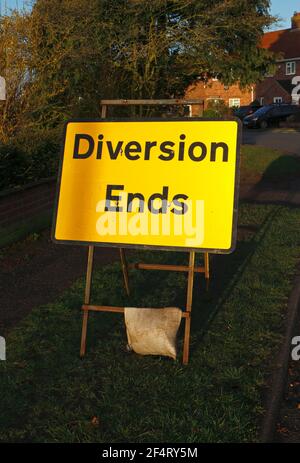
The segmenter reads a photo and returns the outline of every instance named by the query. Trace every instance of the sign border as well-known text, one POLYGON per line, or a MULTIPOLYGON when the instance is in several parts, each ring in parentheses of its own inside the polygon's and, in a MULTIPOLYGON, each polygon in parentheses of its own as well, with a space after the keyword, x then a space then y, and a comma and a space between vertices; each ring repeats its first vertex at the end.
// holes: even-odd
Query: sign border
POLYGON ((90 246, 131 249, 157 250, 185 252, 195 251, 193 252, 216 254, 230 254, 236 249, 237 237, 238 204, 240 181, 240 161, 242 134, 242 123, 237 117, 219 118, 183 117, 182 117, 180 118, 168 118, 164 119, 158 118, 136 118, 132 119, 124 118, 110 118, 88 119, 72 119, 65 122, 63 132, 63 139, 61 143, 61 149, 58 173, 51 231, 51 239, 56 244, 80 245, 86 247, 90 246), (204 248, 199 248, 175 246, 161 246, 151 245, 114 243, 70 240, 60 240, 55 238, 55 232, 57 220, 61 181, 66 135, 68 125, 72 123, 99 123, 103 122, 107 123, 120 122, 159 122, 163 123, 168 122, 194 122, 192 121, 209 122, 221 122, 232 121, 237 122, 238 129, 237 134, 236 159, 235 173, 234 192, 233 214, 232 223, 232 237, 230 249, 204 248))

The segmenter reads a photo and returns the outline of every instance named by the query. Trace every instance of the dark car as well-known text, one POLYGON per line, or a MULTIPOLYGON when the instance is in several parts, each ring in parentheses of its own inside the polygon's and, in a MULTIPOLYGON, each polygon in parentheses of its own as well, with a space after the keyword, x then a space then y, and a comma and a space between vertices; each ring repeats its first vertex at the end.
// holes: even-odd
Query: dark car
POLYGON ((261 128, 265 129, 269 126, 274 125, 278 125, 280 121, 285 121, 291 116, 298 114, 300 111, 300 107, 296 105, 286 104, 273 104, 271 105, 266 105, 259 109, 254 113, 245 117, 243 121, 244 127, 253 128, 261 128))
POLYGON ((242 120, 247 116, 252 114, 260 108, 261 108, 261 105, 249 105, 247 106, 242 106, 235 110, 233 114, 241 120, 242 120))

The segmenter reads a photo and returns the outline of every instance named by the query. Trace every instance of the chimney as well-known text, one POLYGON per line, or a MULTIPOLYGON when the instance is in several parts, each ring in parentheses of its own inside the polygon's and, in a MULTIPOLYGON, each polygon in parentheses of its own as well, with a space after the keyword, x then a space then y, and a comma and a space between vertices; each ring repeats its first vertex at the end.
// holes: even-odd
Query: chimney
POLYGON ((295 12, 294 15, 291 20, 292 24, 292 29, 300 29, 300 12, 295 12))

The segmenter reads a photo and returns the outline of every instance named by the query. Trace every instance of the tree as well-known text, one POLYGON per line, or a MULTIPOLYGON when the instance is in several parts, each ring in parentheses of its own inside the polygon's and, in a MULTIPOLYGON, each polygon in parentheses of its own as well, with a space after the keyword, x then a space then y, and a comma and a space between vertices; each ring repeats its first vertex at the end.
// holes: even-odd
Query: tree
POLYGON ((24 32, 28 26, 28 17, 19 15, 16 13, 9 17, 2 17, 0 21, 0 74, 6 79, 6 101, 1 103, 0 120, 0 140, 6 142, 13 136, 15 127, 21 123, 22 116, 26 99, 26 85, 25 85, 27 70, 27 58, 28 52, 24 32))
POLYGON ((104 48, 99 26, 101 22, 98 7, 98 0, 50 0, 52 1, 42 0, 36 2, 31 15, 30 45, 31 49, 29 67, 31 75, 30 81, 33 98, 30 105, 34 120, 43 126, 52 127, 69 117, 82 115, 86 111, 92 116, 98 114, 100 90, 103 86, 103 62, 104 48))
POLYGON ((165 98, 183 95, 187 86, 197 78, 206 79, 215 75, 226 84, 239 81, 243 87, 256 81, 267 73, 273 61, 271 54, 258 46, 265 28, 274 21, 269 12, 269 0, 122 0, 36 0, 31 13, 23 15, 15 14, 0 20, 0 36, 1 42, 0 75, 7 76, 9 99, 1 117, 2 138, 29 129, 50 129, 61 126, 62 122, 70 117, 99 116, 99 102, 101 98, 165 98))
POLYGON ((274 20, 269 13, 269 0, 214 0, 154 0, 150 2, 141 0, 117 0, 113 2, 105 0, 102 3, 104 23, 108 34, 107 43, 111 50, 111 58, 115 66, 115 72, 122 70, 118 92, 118 96, 135 97, 164 97, 182 95, 187 87, 195 78, 206 79, 215 75, 226 84, 238 81, 244 86, 255 82, 265 74, 273 62, 271 54, 258 46, 264 31, 274 20))

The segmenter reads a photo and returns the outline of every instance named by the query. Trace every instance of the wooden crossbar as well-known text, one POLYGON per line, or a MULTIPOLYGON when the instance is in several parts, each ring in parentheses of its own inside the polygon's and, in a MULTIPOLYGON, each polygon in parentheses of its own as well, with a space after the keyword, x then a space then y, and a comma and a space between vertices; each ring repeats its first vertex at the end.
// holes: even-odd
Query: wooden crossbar
MULTIPOLYGON (((195 252, 191 251, 189 254, 189 266, 179 265, 157 264, 149 264, 137 263, 128 265, 126 262, 125 253, 124 249, 120 249, 121 260, 125 287, 127 293, 129 296, 129 291, 128 268, 135 268, 147 270, 164 270, 184 272, 188 272, 188 282, 187 295, 186 310, 182 312, 182 316, 185 320, 185 329, 183 349, 183 363, 188 365, 189 357, 190 331, 191 321, 192 300, 194 279, 194 275, 196 272, 201 273, 205 273, 206 278, 209 278, 209 267, 206 266, 209 264, 209 258, 208 254, 204 257, 205 265, 202 267, 195 267, 195 252)), ((86 342, 88 315, 90 311, 101 312, 124 313, 124 307, 91 305, 89 302, 90 298, 91 281, 94 250, 94 246, 89 246, 86 283, 85 298, 85 304, 82 306, 83 314, 82 335, 81 340, 80 356, 83 357, 86 351, 86 342)), ((206 279, 207 283, 210 280, 206 279)))
MULTIPOLYGON (((162 270, 171 271, 184 272, 188 272, 189 270, 189 266, 180 265, 158 264, 135 263, 134 263, 128 265, 128 268, 131 269, 153 270, 162 270)), ((197 273, 206 273, 206 269, 204 265, 199 267, 195 267, 194 272, 197 273)))
POLYGON ((134 99, 130 100, 124 99, 106 100, 104 99, 100 101, 100 105, 111 106, 122 106, 145 105, 185 105, 204 105, 204 99, 187 99, 189 100, 181 99, 134 99))
MULTIPOLYGON (((120 313, 124 313, 124 307, 110 306, 87 305, 85 303, 83 306, 82 304, 82 310, 85 311, 105 312, 120 313)), ((182 318, 186 318, 190 317, 190 313, 185 311, 182 311, 182 318)))

